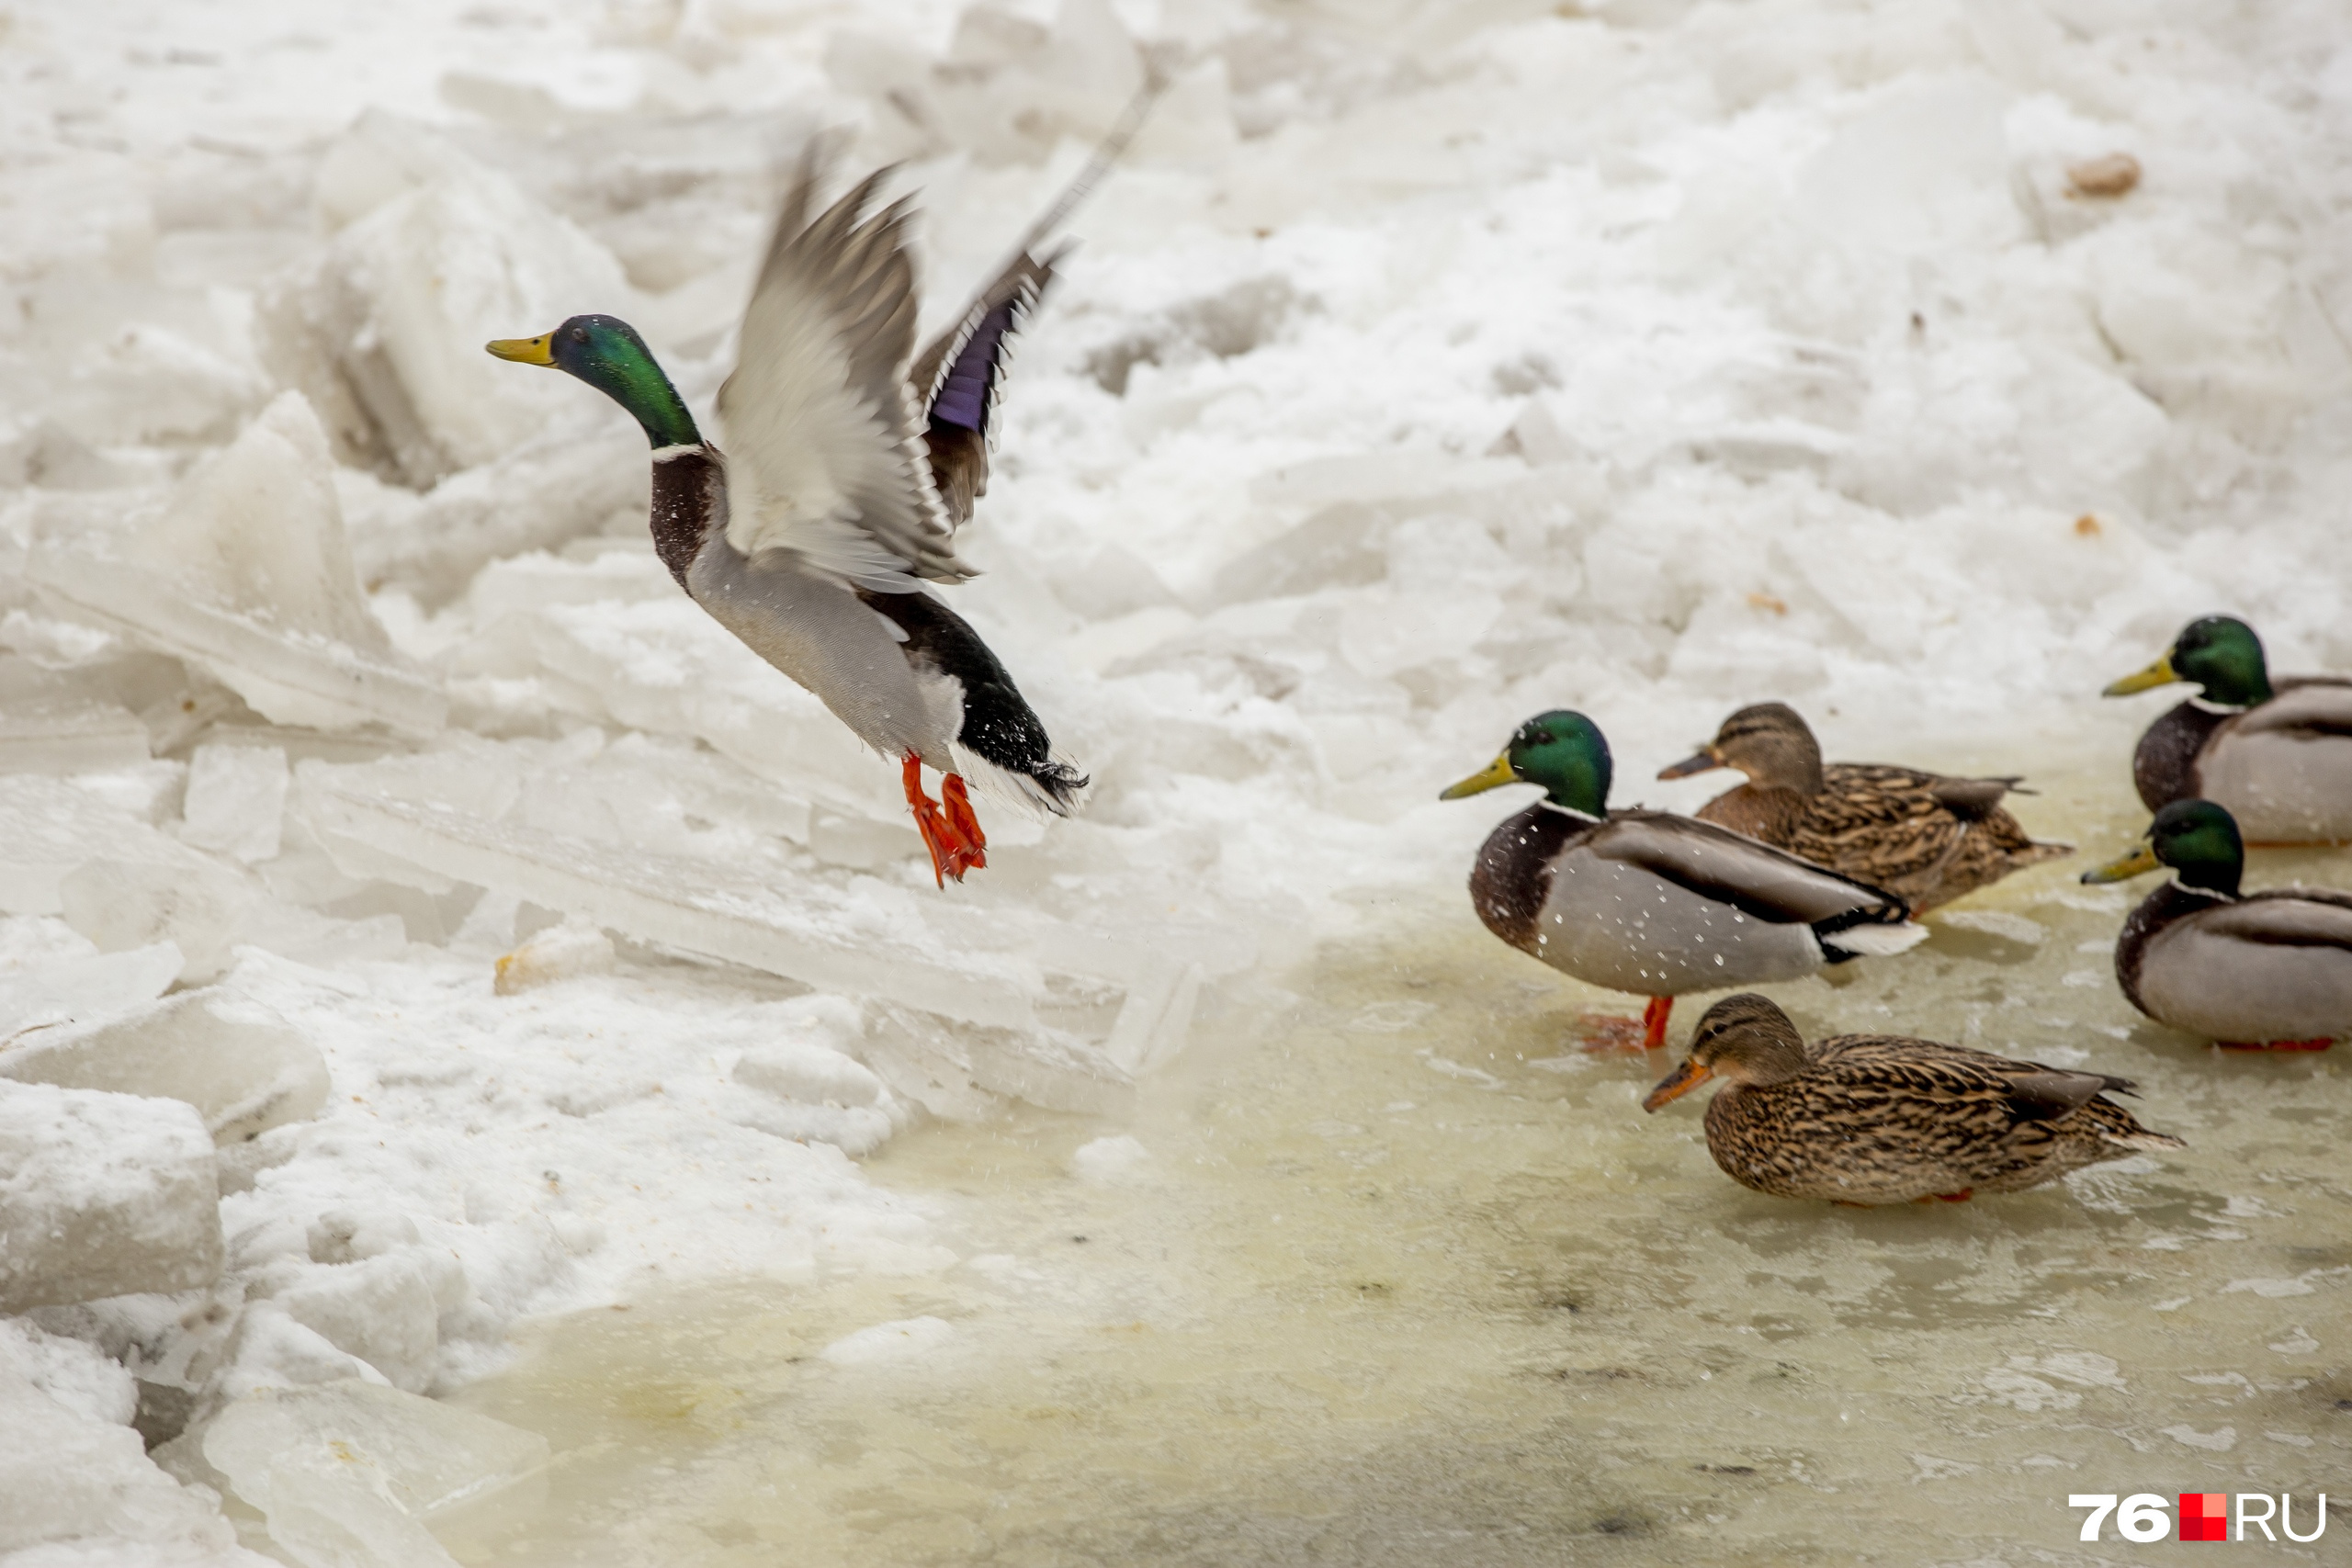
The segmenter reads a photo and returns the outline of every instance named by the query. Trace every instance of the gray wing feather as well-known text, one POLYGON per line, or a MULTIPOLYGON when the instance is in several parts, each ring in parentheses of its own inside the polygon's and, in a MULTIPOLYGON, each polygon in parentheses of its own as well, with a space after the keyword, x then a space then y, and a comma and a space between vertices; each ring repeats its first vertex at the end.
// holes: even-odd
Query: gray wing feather
POLYGON ((906 379, 916 319, 913 268, 905 245, 908 205, 902 200, 865 212, 887 169, 868 176, 812 220, 806 220, 820 170, 814 155, 804 159, 772 238, 743 322, 738 365, 718 397, 730 447, 729 541, 747 558, 777 548, 793 551, 819 571, 877 591, 909 592, 917 578, 956 582, 974 574, 960 561, 921 445, 922 421, 906 379))
POLYGON ((1614 815, 1587 840, 1596 855, 1640 866, 1690 890, 1768 920, 1810 924, 1866 911, 1894 921, 1903 919, 1906 907, 1895 897, 1708 822, 1668 814, 1630 811, 1614 815))
POLYGON ((2352 951, 2352 901, 2340 902, 2326 897, 2272 890, 2211 908, 2196 917, 2199 929, 2214 935, 2273 946, 2330 946, 2352 951))

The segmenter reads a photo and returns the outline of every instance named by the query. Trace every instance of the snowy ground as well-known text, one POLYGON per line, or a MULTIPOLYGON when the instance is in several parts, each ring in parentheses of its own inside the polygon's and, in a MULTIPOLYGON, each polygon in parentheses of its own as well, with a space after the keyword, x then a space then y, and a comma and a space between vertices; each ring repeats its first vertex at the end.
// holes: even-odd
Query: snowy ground
MULTIPOLYGON (((1538 708, 1581 706, 1615 743, 1622 799, 1691 805, 1720 782, 1647 783, 1738 703, 1780 696, 1811 714, 1831 755, 2109 781, 2064 827, 2129 832, 2124 757, 2152 706, 2092 697, 2210 609, 2253 620, 2279 670, 2352 669, 2344 494, 2352 385, 2352 40, 2342 7, 2069 0, 1894 4, 936 5, 98 3, 0 10, 0 1022, 10 1076, 176 1098, 109 1100, 8 1085, 0 1136, 97 1154, 0 1177, 7 1204, 94 1203, 121 1220, 62 1275, 1 1261, 1 1469, 0 1549, 32 1563, 226 1559, 236 1550, 209 1500, 141 1461, 132 1419, 184 1481, 237 1491, 296 1562, 335 1551, 334 1506, 296 1517, 315 1422, 428 1423, 414 1404, 501 1364, 515 1323, 699 1279, 760 1277, 810 1288, 929 1273, 959 1254, 932 1199, 854 1163, 932 1121, 1043 1109, 1147 1121, 1186 1032, 1233 1037, 1317 945, 1374 923, 1467 921, 1452 885, 1492 813, 1431 800, 1538 708), (928 314, 944 319, 1071 173, 1142 76, 1141 39, 1175 84, 1130 157, 1072 225, 1083 243, 1021 346, 959 604, 1098 786, 1087 818, 1041 829, 995 816, 990 869, 937 894, 885 767, 676 593, 645 540, 642 438, 587 388, 487 358, 479 344, 597 309, 635 321, 699 408, 716 388, 779 168, 815 127, 854 127, 856 164, 899 159, 923 203, 928 314), (2125 196, 2085 196, 2068 171, 2126 152, 2145 173, 2125 196)), ((422 1513, 533 1454, 478 1433, 479 1472, 402 1482, 422 1513)))

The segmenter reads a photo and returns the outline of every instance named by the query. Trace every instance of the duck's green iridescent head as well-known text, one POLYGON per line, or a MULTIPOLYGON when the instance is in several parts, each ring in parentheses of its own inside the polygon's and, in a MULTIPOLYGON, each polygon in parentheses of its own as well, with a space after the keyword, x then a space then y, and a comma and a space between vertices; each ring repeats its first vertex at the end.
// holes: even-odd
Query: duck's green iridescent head
POLYGON ((2217 705, 2245 707, 2267 701, 2273 695, 2260 638, 2245 622, 2225 615, 2202 617, 2185 627, 2167 654, 2145 670, 2110 684, 2102 694, 2111 696, 2124 695, 2172 682, 2188 682, 2201 687, 2200 695, 2217 705))
POLYGON ((1607 742, 1596 726, 1581 714, 1557 709, 1529 719, 1515 732, 1504 752, 1486 770, 1454 784, 1441 794, 1442 799, 1461 798, 1515 782, 1532 783, 1544 787, 1551 803, 1587 816, 1603 817, 1613 768, 1607 742))
POLYGON ((2181 884, 2235 897, 2245 863, 2243 840, 2234 819, 2225 808, 2211 801, 2191 799, 2173 802, 2155 814, 2143 845, 2134 852, 2081 876, 2084 883, 2115 883, 2166 865, 2176 869, 2181 884))
POLYGON ((702 439, 686 407, 637 332, 619 319, 600 315, 571 317, 552 332, 534 338, 493 341, 486 345, 488 352, 501 359, 560 368, 606 393, 639 422, 654 447, 697 445, 702 439))

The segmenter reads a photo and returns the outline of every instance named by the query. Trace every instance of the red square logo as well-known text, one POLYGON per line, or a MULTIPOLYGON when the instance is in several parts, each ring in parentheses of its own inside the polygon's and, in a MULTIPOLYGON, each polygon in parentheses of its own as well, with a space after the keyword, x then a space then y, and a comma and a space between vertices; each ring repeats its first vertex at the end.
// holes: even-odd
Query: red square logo
POLYGON ((2178 1540, 2227 1540, 2227 1494, 2178 1494, 2178 1540))

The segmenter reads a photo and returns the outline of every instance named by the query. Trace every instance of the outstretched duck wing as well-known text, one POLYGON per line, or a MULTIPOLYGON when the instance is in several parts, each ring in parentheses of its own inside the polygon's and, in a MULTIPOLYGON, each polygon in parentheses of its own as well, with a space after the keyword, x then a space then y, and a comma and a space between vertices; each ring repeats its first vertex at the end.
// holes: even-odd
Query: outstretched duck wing
POLYGON ((1594 854, 1638 866, 1699 895, 1773 924, 1801 923, 1835 930, 1865 923, 1902 924, 1908 913, 1901 898, 1709 822, 1672 814, 1635 810, 1615 813, 1586 840, 1594 854))
POLYGON ((924 438, 931 474, 951 526, 960 526, 971 514, 974 501, 988 490, 989 422, 1000 392, 1011 338, 1053 279, 1055 254, 1041 259, 1023 250, 970 303, 956 322, 918 355, 908 379, 926 407, 928 424, 924 438))
POLYGON ((730 454, 729 542, 748 558, 774 548, 793 551, 820 573, 881 592, 910 592, 917 578, 956 582, 974 574, 955 556, 950 525, 919 441, 922 420, 906 382, 917 313, 912 264, 906 248, 907 201, 866 211, 888 169, 870 175, 813 220, 808 219, 821 164, 814 152, 804 157, 768 247, 742 326, 738 366, 718 395, 730 454))

